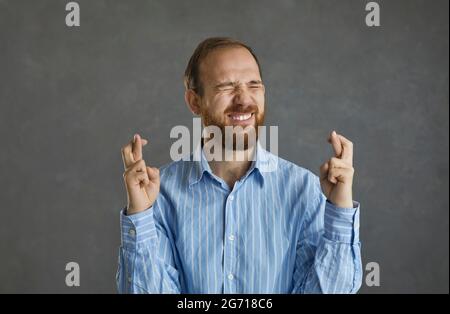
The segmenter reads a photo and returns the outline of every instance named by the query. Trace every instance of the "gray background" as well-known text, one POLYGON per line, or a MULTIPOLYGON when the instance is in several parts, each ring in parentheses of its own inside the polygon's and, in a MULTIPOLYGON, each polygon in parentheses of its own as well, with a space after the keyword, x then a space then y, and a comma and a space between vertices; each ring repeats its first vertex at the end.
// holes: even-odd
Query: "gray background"
POLYGON ((261 61, 267 92, 267 125, 279 125, 281 156, 317 173, 320 164, 333 153, 325 139, 329 131, 335 128, 354 141, 356 177, 354 197, 362 203, 361 224, 363 264, 374 261, 381 266, 381 287, 361 287, 363 293, 449 292, 449 133, 449 25, 447 0, 420 1, 410 0, 378 1, 381 7, 381 28, 370 28, 365 25, 365 0, 258 1, 81 1, 81 28, 68 28, 65 24, 65 1, 0 1, 0 125, 1 143, 0 166, 0 292, 87 292, 114 293, 119 237, 119 211, 125 204, 120 148, 137 131, 152 141, 145 151, 146 160, 157 167, 169 162, 170 130, 174 125, 192 125, 191 115, 183 101, 182 74, 188 59, 199 41, 209 36, 224 35, 241 39, 254 48, 261 61), (65 263, 77 261, 81 268, 81 287, 65 287, 65 263))

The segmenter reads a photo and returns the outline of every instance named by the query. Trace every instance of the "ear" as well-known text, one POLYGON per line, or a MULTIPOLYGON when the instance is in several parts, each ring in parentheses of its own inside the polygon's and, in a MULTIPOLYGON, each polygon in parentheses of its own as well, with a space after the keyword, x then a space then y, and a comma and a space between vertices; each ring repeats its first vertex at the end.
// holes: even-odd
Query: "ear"
POLYGON ((200 102, 199 98, 200 98, 194 90, 190 89, 186 89, 185 92, 185 101, 192 113, 196 115, 200 115, 200 102))

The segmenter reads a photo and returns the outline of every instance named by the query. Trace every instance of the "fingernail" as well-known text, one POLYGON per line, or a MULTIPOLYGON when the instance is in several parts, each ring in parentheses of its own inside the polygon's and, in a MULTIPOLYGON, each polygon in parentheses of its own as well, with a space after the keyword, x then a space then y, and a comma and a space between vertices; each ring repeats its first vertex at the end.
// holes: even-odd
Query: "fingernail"
POLYGON ((133 143, 135 143, 137 138, 137 134, 135 134, 133 139, 133 143))
POLYGON ((332 132, 332 136, 336 136, 336 131, 334 129, 332 132))

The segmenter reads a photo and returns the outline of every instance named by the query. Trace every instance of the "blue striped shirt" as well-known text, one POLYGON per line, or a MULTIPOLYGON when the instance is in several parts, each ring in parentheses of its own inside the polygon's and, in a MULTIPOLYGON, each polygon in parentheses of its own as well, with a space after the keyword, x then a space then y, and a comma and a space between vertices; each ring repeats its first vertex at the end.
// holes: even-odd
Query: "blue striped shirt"
POLYGON ((355 293, 361 285, 362 275, 359 235, 359 203, 354 200, 354 208, 339 208, 328 202, 321 190, 319 178, 310 171, 273 155, 257 144, 256 157, 248 171, 231 189, 225 181, 213 174, 202 150, 199 161, 174 161, 160 169, 161 183, 160 194, 152 207, 140 213, 127 216, 124 209, 121 213, 121 245, 119 253, 119 265, 116 277, 119 293, 355 293))

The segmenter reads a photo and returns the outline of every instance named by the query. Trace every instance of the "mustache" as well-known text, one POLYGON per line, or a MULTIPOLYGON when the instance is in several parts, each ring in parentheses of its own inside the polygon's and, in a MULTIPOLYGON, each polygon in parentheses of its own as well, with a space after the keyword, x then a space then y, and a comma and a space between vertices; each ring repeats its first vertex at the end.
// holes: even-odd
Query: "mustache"
POLYGON ((248 105, 244 106, 240 105, 233 105, 226 109, 224 113, 226 114, 233 113, 243 114, 252 113, 254 112, 257 113, 259 112, 258 107, 257 105, 251 104, 253 105, 248 105))

